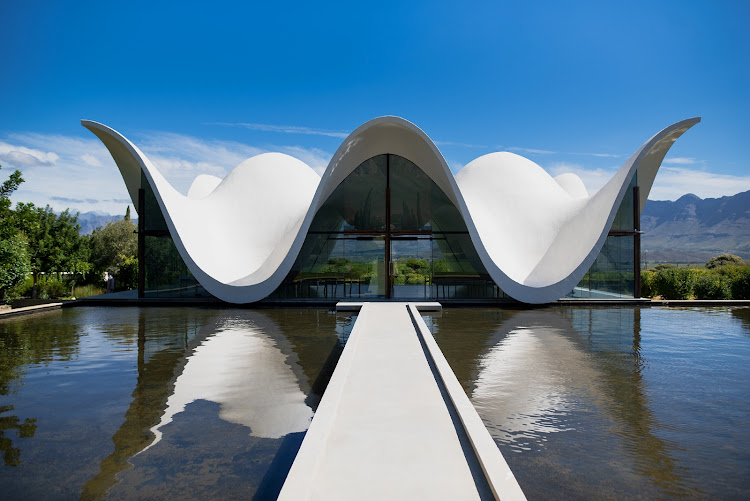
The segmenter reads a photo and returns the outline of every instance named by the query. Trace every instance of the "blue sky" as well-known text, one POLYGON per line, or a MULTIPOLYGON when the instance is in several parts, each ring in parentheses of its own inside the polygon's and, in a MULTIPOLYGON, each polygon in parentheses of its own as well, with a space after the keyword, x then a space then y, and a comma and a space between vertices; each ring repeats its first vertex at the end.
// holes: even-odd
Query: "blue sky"
POLYGON ((345 135, 374 116, 397 115, 414 122, 435 140, 454 171, 482 154, 506 149, 527 156, 553 174, 577 172, 592 192, 648 138, 666 125, 696 115, 704 119, 675 144, 654 185, 651 199, 673 199, 689 191, 703 197, 729 195, 750 189, 750 125, 750 5, 747 1, 683 2, 407 2, 283 3, 183 2, 163 6, 161 2, 0 2, 0 46, 2 50, 0 125, 0 180, 15 168, 23 170, 26 182, 13 199, 84 211, 123 212, 128 202, 126 189, 104 147, 79 124, 82 118, 104 122, 138 144, 179 190, 185 191, 199 172, 222 176, 249 155, 277 150, 297 156, 321 172, 345 135))

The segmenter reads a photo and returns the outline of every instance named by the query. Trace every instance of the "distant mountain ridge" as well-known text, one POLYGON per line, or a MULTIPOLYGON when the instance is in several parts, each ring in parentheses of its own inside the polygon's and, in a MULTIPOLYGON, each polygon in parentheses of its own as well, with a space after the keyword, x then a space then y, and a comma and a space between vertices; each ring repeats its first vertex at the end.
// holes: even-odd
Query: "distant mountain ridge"
POLYGON ((647 261, 671 261, 656 257, 672 253, 677 256, 682 254, 685 259, 672 259, 676 261, 689 262, 700 262, 722 253, 735 254, 750 260, 750 190, 731 196, 702 199, 693 194, 687 194, 674 201, 658 201, 648 200, 641 215, 641 229, 644 233, 641 246, 643 252, 648 254, 647 261))
MULTIPOLYGON (((77 220, 81 227, 79 233, 82 235, 90 234, 95 229, 117 220, 123 219, 124 216, 117 216, 95 211, 89 211, 91 212, 80 213, 77 220)), ((137 224, 137 218, 131 218, 134 223, 137 224)))

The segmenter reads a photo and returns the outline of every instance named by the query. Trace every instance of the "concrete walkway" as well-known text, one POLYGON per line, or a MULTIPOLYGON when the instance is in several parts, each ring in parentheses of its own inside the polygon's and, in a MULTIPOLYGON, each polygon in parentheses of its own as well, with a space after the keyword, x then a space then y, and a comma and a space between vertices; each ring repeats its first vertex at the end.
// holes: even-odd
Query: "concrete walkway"
POLYGON ((349 339, 280 494, 281 500, 320 499, 332 500, 407 499, 525 499, 509 468, 430 335, 415 305, 388 302, 363 304, 349 339))
POLYGON ((45 311, 60 309, 63 303, 50 303, 37 305, 11 309, 7 308, 0 309, 0 319, 12 317, 45 311))

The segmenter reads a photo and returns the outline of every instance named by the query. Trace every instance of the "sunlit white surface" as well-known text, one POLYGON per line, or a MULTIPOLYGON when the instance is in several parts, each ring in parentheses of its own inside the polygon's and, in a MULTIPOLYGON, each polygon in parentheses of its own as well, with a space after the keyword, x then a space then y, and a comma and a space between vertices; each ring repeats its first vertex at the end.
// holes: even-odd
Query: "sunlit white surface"
POLYGON ((576 174, 564 174, 554 178, 532 161, 508 152, 487 154, 469 163, 454 177, 438 149, 425 133, 409 121, 396 117, 379 117, 362 125, 346 138, 333 157, 322 177, 301 161, 279 153, 262 154, 245 161, 219 182, 213 176, 199 176, 185 197, 174 189, 139 149, 115 130, 96 122, 82 121, 109 149, 122 174, 135 206, 143 172, 155 195, 176 246, 189 269, 211 294, 228 302, 243 303, 261 300, 273 292, 291 270, 315 214, 340 183, 363 161, 385 152, 402 156, 421 168, 447 195, 462 214, 479 257, 493 280, 509 295, 522 302, 542 303, 556 300, 571 291, 597 258, 632 177, 638 172, 642 209, 662 160, 676 139, 701 119, 686 119, 660 131, 639 148, 600 191, 589 196, 576 174))

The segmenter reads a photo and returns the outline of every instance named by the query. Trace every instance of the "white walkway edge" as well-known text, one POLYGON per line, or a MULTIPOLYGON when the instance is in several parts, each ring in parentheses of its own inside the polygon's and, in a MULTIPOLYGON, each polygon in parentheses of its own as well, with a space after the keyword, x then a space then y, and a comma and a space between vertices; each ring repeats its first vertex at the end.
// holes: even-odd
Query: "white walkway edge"
POLYGON ((446 389, 459 416, 486 477, 496 499, 509 500, 522 500, 526 499, 511 470, 456 377, 414 304, 409 304, 408 308, 418 328, 418 332, 430 354, 446 389))
POLYGON ((462 424, 477 455, 490 487, 497 499, 525 499, 514 477, 433 340, 419 314, 416 306, 403 303, 364 303, 338 364, 279 496, 283 500, 316 499, 480 499, 480 491, 471 470, 456 430, 462 424), (458 413, 461 423, 454 423, 422 345, 429 340, 428 350, 458 413), (419 332, 414 331, 413 315, 419 332))

